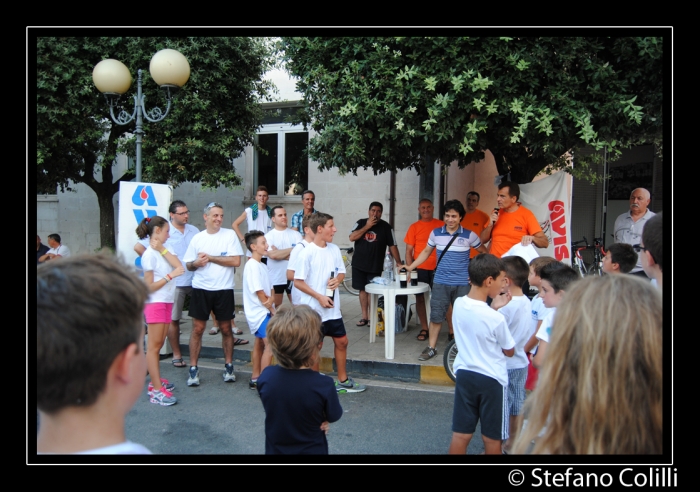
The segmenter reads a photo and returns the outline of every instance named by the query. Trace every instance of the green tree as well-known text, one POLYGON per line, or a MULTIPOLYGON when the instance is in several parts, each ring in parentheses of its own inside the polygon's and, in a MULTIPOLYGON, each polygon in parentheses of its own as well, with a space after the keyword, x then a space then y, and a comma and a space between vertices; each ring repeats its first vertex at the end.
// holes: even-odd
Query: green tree
POLYGON ((114 164, 117 154, 135 155, 135 121, 124 126, 112 123, 104 96, 92 84, 92 70, 99 61, 110 57, 123 62, 132 73, 132 88, 119 100, 130 115, 133 111, 133 97, 138 69, 143 69, 146 110, 150 110, 157 106, 164 110, 166 101, 156 83, 152 81, 148 69, 151 57, 162 48, 178 49, 188 60, 191 68, 191 78, 179 92, 168 117, 160 123, 143 122, 145 132, 142 148, 143 181, 159 183, 201 182, 206 187, 239 185, 242 179, 235 174, 231 159, 239 155, 252 142, 262 119, 261 100, 269 97, 274 88, 261 78, 273 63, 272 52, 265 40, 250 38, 118 38, 39 37, 37 41, 37 191, 41 193, 49 189, 71 190, 74 183, 84 183, 97 194, 100 211, 101 247, 115 247, 115 236, 113 198, 121 181, 134 179, 133 170, 119 176, 114 176, 114 164))
MULTIPOLYGON (((662 148, 662 38, 607 37, 445 38, 440 37, 328 38, 284 37, 281 42, 288 71, 299 79, 297 87, 304 97, 305 110, 300 119, 319 133, 310 141, 310 153, 322 169, 338 168, 342 172, 356 172, 358 168, 372 169, 375 173, 414 168, 420 173, 426 159, 440 161, 444 167, 456 159, 461 167, 484 159, 485 150, 492 151, 500 174, 511 172, 512 180, 528 183, 541 171, 566 167, 565 154, 589 145, 599 149, 606 148, 614 156, 631 144, 654 143, 660 156, 662 148)), ((586 158, 577 156, 574 174, 595 179, 589 165, 596 155, 586 158)))

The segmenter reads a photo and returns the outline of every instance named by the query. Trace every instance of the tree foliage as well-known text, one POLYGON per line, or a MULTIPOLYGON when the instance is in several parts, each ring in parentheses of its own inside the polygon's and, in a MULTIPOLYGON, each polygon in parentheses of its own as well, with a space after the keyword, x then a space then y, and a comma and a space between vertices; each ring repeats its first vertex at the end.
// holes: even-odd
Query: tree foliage
POLYGON ((262 120, 261 99, 269 97, 274 87, 261 79, 273 62, 270 49, 262 39, 228 37, 224 38, 119 38, 39 37, 37 41, 37 191, 41 192, 56 186, 70 191, 72 183, 84 183, 97 194, 101 212, 101 246, 115 246, 112 198, 119 188, 119 181, 134 179, 133 170, 119 176, 114 176, 114 162, 117 154, 135 155, 135 121, 123 126, 112 123, 105 98, 92 83, 92 69, 102 59, 113 58, 125 64, 132 73, 132 88, 119 100, 127 114, 132 114, 138 68, 143 70, 143 87, 147 112, 157 106, 164 110, 167 104, 161 91, 148 72, 150 60, 157 51, 166 48, 177 49, 188 59, 191 69, 190 79, 178 93, 168 118, 158 123, 144 122, 142 153, 143 179, 148 182, 176 184, 201 181, 205 187, 240 185, 242 179, 235 174, 231 160, 254 142, 255 132, 262 120))
MULTIPOLYGON (((487 149, 494 154, 500 174, 511 172, 512 179, 528 183, 541 171, 566 167, 566 154, 590 145, 597 149, 606 148, 613 156, 632 144, 653 143, 662 151, 662 38, 558 38, 554 37, 496 38, 387 37, 379 38, 314 38, 286 37, 281 42, 288 71, 299 79, 297 87, 304 97, 306 107, 301 119, 319 133, 310 142, 310 153, 322 169, 338 168, 341 173, 370 168, 376 172, 415 168, 419 173, 426 158, 439 160, 445 167, 456 159, 461 167, 482 160, 487 149)), ((591 176, 586 159, 577 159, 575 173, 591 176)))

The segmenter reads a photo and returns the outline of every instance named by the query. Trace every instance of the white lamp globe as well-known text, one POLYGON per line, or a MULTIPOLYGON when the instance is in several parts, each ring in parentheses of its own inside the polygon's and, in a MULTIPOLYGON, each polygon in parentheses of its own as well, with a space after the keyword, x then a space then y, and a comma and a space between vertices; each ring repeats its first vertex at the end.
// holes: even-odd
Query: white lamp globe
POLYGON ((163 49, 155 54, 150 63, 150 73, 153 79, 159 86, 168 85, 181 87, 188 81, 190 74, 190 66, 185 56, 173 49, 163 49))
POLYGON ((131 87, 131 74, 126 66, 120 61, 113 59, 105 59, 98 63, 93 70, 93 82, 100 92, 105 93, 110 93, 123 94, 131 87))

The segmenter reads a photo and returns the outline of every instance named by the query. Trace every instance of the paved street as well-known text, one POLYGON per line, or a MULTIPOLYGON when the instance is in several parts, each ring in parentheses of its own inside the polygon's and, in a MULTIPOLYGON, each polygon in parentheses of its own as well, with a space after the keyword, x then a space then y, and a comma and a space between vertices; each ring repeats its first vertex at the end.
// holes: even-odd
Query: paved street
MULTIPOLYGON (((201 385, 197 387, 186 387, 187 370, 173 367, 168 358, 161 362, 162 376, 176 384, 175 394, 180 400, 175 406, 163 407, 149 403, 144 386, 143 395, 126 418, 127 438, 144 445, 157 454, 182 454, 197 455, 195 462, 222 462, 220 458, 209 459, 201 455, 264 455, 264 411, 256 391, 248 390, 249 366, 236 366, 237 382, 225 384, 222 379, 223 360, 200 359, 200 373, 201 385)), ((416 454, 437 455, 446 454, 450 442, 453 398, 454 387, 437 386, 415 383, 374 380, 357 380, 368 385, 368 389, 363 393, 339 395, 344 414, 338 422, 332 424, 328 437, 330 454, 381 455, 416 454)), ((484 450, 479 431, 469 447, 469 454, 476 454, 484 450)), ((396 462, 391 457, 372 459, 368 462, 396 462)))

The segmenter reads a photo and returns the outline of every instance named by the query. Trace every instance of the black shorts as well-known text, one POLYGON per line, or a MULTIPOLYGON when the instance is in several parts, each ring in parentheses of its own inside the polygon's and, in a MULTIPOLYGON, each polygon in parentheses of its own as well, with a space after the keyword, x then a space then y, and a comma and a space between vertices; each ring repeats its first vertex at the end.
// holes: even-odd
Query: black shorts
POLYGON ((504 440, 508 438, 508 430, 509 420, 507 400, 507 387, 502 386, 496 379, 476 372, 461 369, 457 371, 453 413, 452 432, 467 434, 474 434, 477 422, 481 421, 481 431, 482 435, 495 440, 504 440))
POLYGON ((217 320, 226 321, 232 320, 234 316, 235 306, 234 293, 233 289, 229 289, 217 291, 210 291, 202 289, 193 288, 191 293, 189 313, 190 317, 200 320, 208 320, 212 311, 217 320))
POLYGON ((285 292, 286 291, 289 295, 291 292, 291 287, 294 281, 290 281, 285 284, 275 285, 273 286, 275 295, 276 294, 281 294, 285 292))
POLYGON ((365 272, 360 270, 353 266, 352 269, 352 287, 357 290, 364 291, 366 285, 370 283, 374 277, 381 276, 382 272, 365 272))
POLYGON ((343 320, 342 319, 337 319, 329 320, 322 322, 321 329, 324 337, 329 336, 335 338, 341 338, 346 335, 346 332, 343 320))
POLYGON ((435 272, 432 270, 416 269, 418 274, 417 281, 426 283, 432 288, 433 284, 434 274, 435 272))

